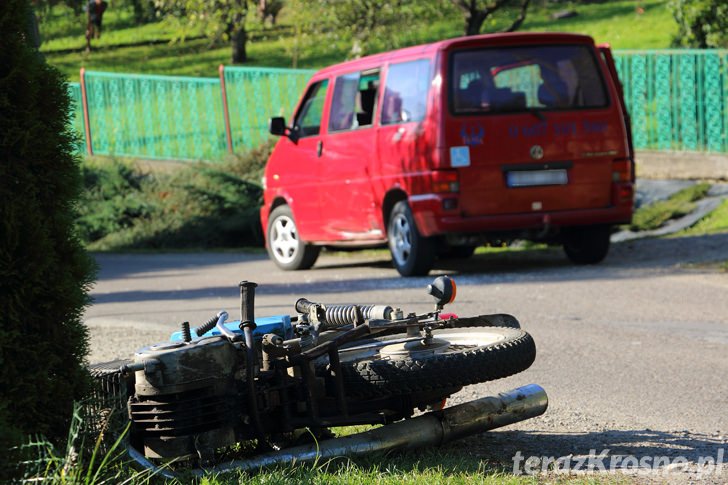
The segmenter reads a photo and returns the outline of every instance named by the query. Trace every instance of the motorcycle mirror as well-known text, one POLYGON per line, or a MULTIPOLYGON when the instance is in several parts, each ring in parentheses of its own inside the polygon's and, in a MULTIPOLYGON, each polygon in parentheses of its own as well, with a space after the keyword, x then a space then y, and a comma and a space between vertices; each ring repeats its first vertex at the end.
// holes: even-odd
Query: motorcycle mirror
POLYGON ((445 305, 454 301, 456 296, 456 284, 454 280, 447 276, 439 276, 427 287, 427 291, 435 300, 438 310, 441 310, 445 305))

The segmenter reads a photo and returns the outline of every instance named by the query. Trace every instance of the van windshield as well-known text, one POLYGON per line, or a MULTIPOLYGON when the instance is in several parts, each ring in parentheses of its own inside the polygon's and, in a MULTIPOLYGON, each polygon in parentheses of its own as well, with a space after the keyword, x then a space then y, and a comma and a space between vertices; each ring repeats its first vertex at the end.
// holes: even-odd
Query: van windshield
POLYGON ((450 106, 454 114, 521 112, 536 110, 560 110, 607 107, 608 100, 602 76, 591 48, 585 45, 563 45, 492 48, 454 52, 450 59, 450 106))

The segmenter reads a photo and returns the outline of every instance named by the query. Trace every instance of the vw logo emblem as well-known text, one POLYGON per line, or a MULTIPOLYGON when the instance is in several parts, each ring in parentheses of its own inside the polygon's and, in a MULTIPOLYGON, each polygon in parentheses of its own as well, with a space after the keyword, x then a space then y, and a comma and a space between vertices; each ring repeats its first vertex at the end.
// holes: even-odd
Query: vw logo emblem
POLYGON ((544 155, 544 152, 542 147, 538 145, 535 145, 530 148, 530 154, 533 159, 538 160, 542 159, 544 155))

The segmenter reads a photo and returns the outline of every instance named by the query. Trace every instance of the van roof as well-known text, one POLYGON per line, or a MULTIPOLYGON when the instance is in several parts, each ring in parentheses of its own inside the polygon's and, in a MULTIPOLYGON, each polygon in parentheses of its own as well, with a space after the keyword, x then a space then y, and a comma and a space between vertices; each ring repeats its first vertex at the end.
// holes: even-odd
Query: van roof
POLYGON ((358 59, 340 63, 318 70, 314 77, 318 78, 327 76, 332 73, 348 70, 366 69, 388 61, 406 58, 427 57, 439 51, 446 50, 453 47, 464 47, 484 45, 490 46, 523 44, 568 43, 580 43, 595 44, 590 36, 580 34, 531 32, 523 33, 515 32, 513 33, 499 33, 460 37, 398 49, 368 56, 358 59))

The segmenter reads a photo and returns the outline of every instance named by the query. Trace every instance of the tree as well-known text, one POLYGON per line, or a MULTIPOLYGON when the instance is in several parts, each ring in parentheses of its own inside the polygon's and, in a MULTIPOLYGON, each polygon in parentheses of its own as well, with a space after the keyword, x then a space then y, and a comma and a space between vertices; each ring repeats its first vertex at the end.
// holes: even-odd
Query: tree
POLYGON ((134 16, 135 21, 137 25, 149 23, 155 20, 156 16, 155 6, 153 0, 129 0, 134 16))
POLYGON ((31 32, 32 14, 27 0, 3 0, 0 18, 3 40, 0 44, 0 330, 0 447, 7 462, 7 445, 20 434, 42 434, 57 442, 67 436, 74 401, 82 398, 90 381, 84 363, 88 346, 86 328, 80 320, 88 301, 87 291, 93 279, 94 264, 83 249, 74 231, 75 205, 81 189, 78 159, 75 153, 75 135, 69 130, 70 101, 66 81, 59 72, 45 63, 31 32))
POLYGON ((159 10, 168 12, 167 17, 179 27, 183 38, 189 29, 201 25, 209 37, 216 43, 223 39, 230 42, 232 50, 232 64, 239 64, 247 61, 247 42, 248 38, 245 23, 248 11, 248 0, 156 0, 155 4, 159 10))
POLYGON ((713 0, 672 0, 669 4, 679 29, 678 33, 673 41, 674 46, 702 48, 723 48, 728 47, 728 2, 713 0))
POLYGON ((82 13, 86 2, 83 0, 31 0, 36 13, 43 20, 54 6, 62 4, 73 10, 74 14, 77 16, 82 13))
POLYGON ((284 0, 258 0, 258 14, 262 22, 264 23, 269 20, 274 27, 276 24, 278 15, 284 6, 284 0))
MULTIPOLYGON (((517 0, 494 0, 490 1, 482 0, 452 0, 453 4, 463 12, 465 17, 465 35, 477 35, 481 33, 482 26, 486 20, 498 11, 518 4, 517 0)), ((520 7, 518 16, 513 21, 509 27, 503 30, 503 32, 509 32, 516 31, 522 24, 525 20, 530 0, 520 0, 520 7)))
POLYGON ((285 8, 289 9, 289 15, 294 25, 294 42, 287 48, 293 55, 295 64, 299 54, 315 43, 321 43, 332 45, 343 40, 351 43, 350 57, 359 57, 379 50, 396 48, 402 36, 395 35, 405 27, 408 28, 417 22, 441 14, 439 2, 424 0, 287 0, 285 8))

